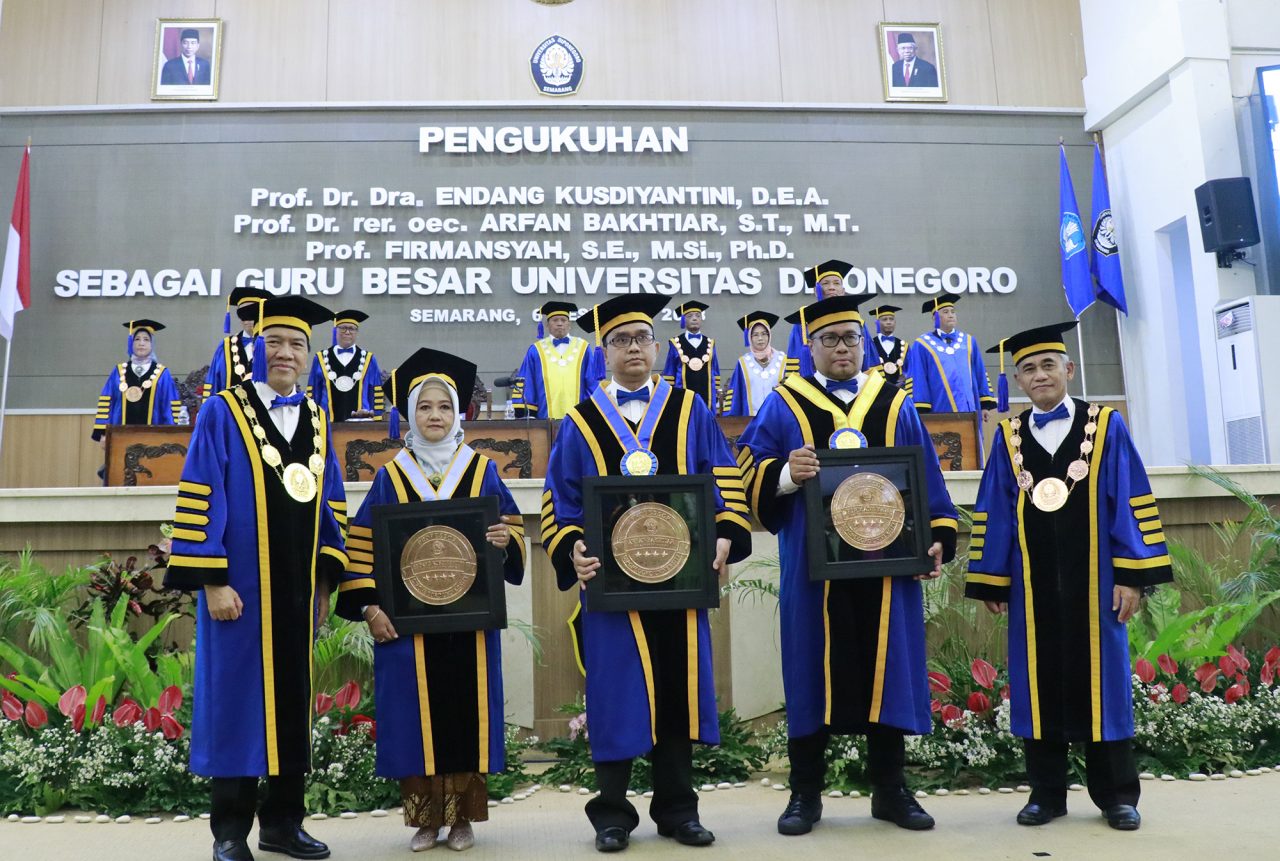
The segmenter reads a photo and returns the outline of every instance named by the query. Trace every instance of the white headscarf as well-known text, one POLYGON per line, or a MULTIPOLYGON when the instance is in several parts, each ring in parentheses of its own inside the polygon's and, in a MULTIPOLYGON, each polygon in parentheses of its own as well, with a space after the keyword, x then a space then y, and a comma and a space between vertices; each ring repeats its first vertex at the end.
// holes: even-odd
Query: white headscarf
POLYGON ((407 404, 410 410, 408 418, 409 429, 404 437, 404 444, 413 454, 415 458, 428 474, 445 472, 464 439, 459 408, 458 392, 446 380, 438 376, 428 376, 425 380, 417 385, 410 393, 407 404), (448 391, 455 413, 453 425, 439 442, 433 443, 427 441, 418 433, 416 423, 416 413, 418 401, 424 387, 431 383, 448 391))

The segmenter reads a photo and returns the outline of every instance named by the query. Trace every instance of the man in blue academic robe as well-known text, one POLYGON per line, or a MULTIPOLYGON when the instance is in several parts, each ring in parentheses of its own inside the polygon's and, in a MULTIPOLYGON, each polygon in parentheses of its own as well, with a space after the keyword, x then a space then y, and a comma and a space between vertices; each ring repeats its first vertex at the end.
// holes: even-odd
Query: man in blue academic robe
POLYGON ((302 297, 273 298, 240 313, 254 315, 263 341, 253 379, 217 393, 199 412, 180 482, 166 587, 197 591, 195 683, 191 735, 191 771, 211 778, 211 815, 215 861, 241 861, 252 858, 246 841, 256 812, 260 823, 259 848, 302 858, 327 858, 328 847, 303 832, 305 774, 309 770, 313 701, 311 666, 315 626, 328 616, 329 597, 348 563, 344 545, 346 506, 340 470, 333 453, 325 414, 296 385, 308 360, 311 326, 331 318, 328 310, 302 297), (259 777, 266 777, 266 794, 260 806, 257 801, 259 777))
POLYGON ((957 295, 942 295, 925 301, 921 311, 933 315, 934 329, 919 336, 911 345, 906 354, 904 387, 920 412, 975 412, 981 410, 985 421, 996 404, 996 399, 991 390, 980 346, 972 335, 959 330, 956 305, 961 297, 957 295))
POLYGON ((327 413, 331 422, 380 417, 383 412, 383 397, 381 373, 376 357, 372 352, 356 345, 360 324, 367 320, 369 315, 358 310, 350 309, 337 312, 333 321, 334 331, 334 344, 328 349, 317 352, 312 361, 308 382, 309 393, 327 413))
MULTIPOLYGON (((585 546, 583 476, 635 474, 711 474, 715 481, 717 550, 714 565, 723 578, 727 564, 750 554, 750 525, 741 474, 726 440, 703 399, 652 374, 658 351, 652 321, 669 299, 642 293, 615 297, 578 321, 603 344, 612 379, 568 412, 552 447, 543 497, 542 540, 563 591, 586 583, 599 567, 602 548, 585 546), (638 460, 648 465, 643 473, 630 470, 638 460)), ((649 811, 661 834, 688 845, 709 845, 715 837, 699 823, 697 794, 691 784, 692 741, 715 745, 719 738, 707 610, 594 611, 584 602, 581 617, 585 656, 587 721, 600 794, 587 803, 586 812, 596 831, 596 849, 606 852, 623 850, 640 818, 626 797, 633 758, 649 754, 653 763, 653 796, 649 811)))
MULTIPOLYGON (((807 289, 813 291, 817 300, 845 295, 847 291, 845 279, 853 268, 852 264, 834 258, 807 269, 803 273, 807 289)), ((793 325, 788 341, 785 376, 796 374, 807 376, 813 373, 814 367, 806 336, 806 329, 800 310, 784 318, 793 325)), ((870 342, 864 326, 863 371, 867 370, 880 363, 875 344, 870 342)))
POLYGON ((1172 580, 1171 564, 1159 514, 1144 467, 1118 411, 1067 396, 1067 383, 1075 375, 1062 334, 1077 325, 1074 320, 1021 332, 992 349, 1012 353, 1017 384, 1031 398, 1032 407, 998 425, 974 509, 966 592, 996 613, 1008 613, 1011 730, 1024 739, 1031 796, 1016 820, 1023 825, 1042 825, 1066 813, 1068 743, 1084 743, 1089 795, 1114 829, 1137 830, 1141 820, 1136 808, 1140 786, 1131 746, 1134 729, 1127 621, 1138 610, 1142 589, 1172 580))
POLYGON ((720 368, 714 339, 703 334, 704 313, 710 306, 695 300, 689 300, 675 309, 681 320, 681 333, 670 341, 663 372, 664 379, 672 385, 695 392, 714 413, 718 410, 720 390, 720 368))
POLYGON ((511 401, 516 418, 562 419, 571 407, 590 395, 605 375, 603 352, 584 338, 570 334, 571 320, 580 313, 575 303, 552 301, 544 304, 540 310, 539 337, 528 349, 516 376, 517 380, 512 390, 511 401))
POLYGON ((227 313, 224 322, 224 336, 212 355, 201 391, 201 398, 205 400, 225 389, 251 379, 256 345, 254 334, 257 316, 254 310, 256 304, 271 297, 271 293, 258 288, 242 287, 234 289, 228 298, 227 313), (237 316, 237 321, 241 328, 240 332, 230 335, 233 311, 237 316), (244 316, 238 316, 241 311, 245 312, 244 316))
POLYGON ((780 600, 784 690, 788 722, 791 798, 777 825, 780 834, 807 834, 821 817, 826 745, 831 734, 865 734, 868 739, 867 776, 873 787, 871 815, 915 831, 933 827, 933 821, 904 786, 905 735, 931 731, 930 695, 927 678, 921 580, 938 576, 942 562, 954 557, 957 517, 944 483, 933 444, 909 398, 876 371, 861 372, 864 323, 856 307, 863 297, 839 295, 806 306, 805 317, 815 373, 789 377, 770 396, 739 440, 739 456, 751 505, 764 527, 778 535, 781 564, 780 600), (933 570, 914 577, 811 581, 807 538, 809 525, 801 486, 819 473, 818 449, 848 447, 850 442, 873 446, 918 446, 924 459, 933 570))

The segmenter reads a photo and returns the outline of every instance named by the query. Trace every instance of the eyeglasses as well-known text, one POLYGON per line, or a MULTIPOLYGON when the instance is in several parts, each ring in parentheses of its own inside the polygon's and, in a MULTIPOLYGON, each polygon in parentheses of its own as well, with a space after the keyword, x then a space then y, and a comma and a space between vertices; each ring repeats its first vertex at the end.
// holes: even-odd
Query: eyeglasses
POLYGON ((628 348, 633 344, 643 347, 649 346, 656 341, 656 337, 651 333, 645 333, 634 335, 617 335, 612 337, 607 340, 607 345, 617 349, 624 349, 628 348))
POLYGON ((855 332, 849 332, 842 335, 831 333, 824 333, 815 338, 825 348, 834 348, 842 342, 846 347, 855 347, 862 341, 862 334, 855 332))

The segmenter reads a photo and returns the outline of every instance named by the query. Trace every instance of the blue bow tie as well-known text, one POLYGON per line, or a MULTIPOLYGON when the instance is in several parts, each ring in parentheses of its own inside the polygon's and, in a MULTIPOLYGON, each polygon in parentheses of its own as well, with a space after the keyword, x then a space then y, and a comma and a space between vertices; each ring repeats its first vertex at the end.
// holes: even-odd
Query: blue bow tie
POLYGON ((631 401, 640 401, 646 403, 650 401, 650 391, 647 386, 639 390, 633 391, 627 391, 620 388, 616 390, 616 400, 619 407, 631 401))
POLYGON ((953 343, 956 338, 956 332, 946 333, 938 332, 939 336, 944 342, 949 343, 953 343))
POLYGON ((840 381, 829 379, 825 382, 825 387, 827 391, 833 393, 841 389, 848 390, 851 394, 856 395, 858 391, 858 383, 856 378, 840 381))
POLYGON ((1069 418, 1070 415, 1065 402, 1052 411, 1040 413, 1033 413, 1032 418, 1035 429, 1039 429, 1056 420, 1069 418))
POLYGON ((305 394, 299 391, 294 394, 286 397, 277 395, 269 405, 269 409, 288 406, 299 406, 305 399, 305 394))
POLYGON ((553 346, 560 346, 564 345, 567 346, 570 342, 571 339, 568 337, 564 337, 560 338, 553 338, 552 341, 553 346))
POLYGON ((334 351, 338 354, 353 354, 355 350, 355 347, 346 347, 348 348, 337 347, 334 351))

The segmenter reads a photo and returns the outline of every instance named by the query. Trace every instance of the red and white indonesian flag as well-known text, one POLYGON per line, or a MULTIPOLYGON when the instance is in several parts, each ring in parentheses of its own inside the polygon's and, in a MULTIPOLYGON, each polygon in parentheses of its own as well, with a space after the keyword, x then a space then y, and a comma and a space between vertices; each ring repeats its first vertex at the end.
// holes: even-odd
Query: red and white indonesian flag
POLYGON ((21 164, 3 263, 3 272, 0 278, 0 336, 12 340, 14 321, 17 313, 30 306, 30 223, 29 166, 30 146, 27 147, 21 164))

